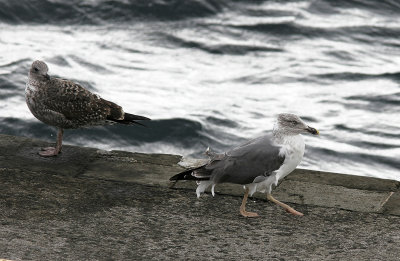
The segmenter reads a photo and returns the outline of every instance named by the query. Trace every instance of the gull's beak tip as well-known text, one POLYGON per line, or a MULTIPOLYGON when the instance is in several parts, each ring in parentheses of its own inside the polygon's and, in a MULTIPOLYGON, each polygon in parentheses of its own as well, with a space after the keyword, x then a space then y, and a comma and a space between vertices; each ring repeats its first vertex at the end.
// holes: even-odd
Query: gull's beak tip
POLYGON ((309 126, 308 125, 307 131, 312 134, 315 135, 319 135, 320 133, 318 130, 309 126))

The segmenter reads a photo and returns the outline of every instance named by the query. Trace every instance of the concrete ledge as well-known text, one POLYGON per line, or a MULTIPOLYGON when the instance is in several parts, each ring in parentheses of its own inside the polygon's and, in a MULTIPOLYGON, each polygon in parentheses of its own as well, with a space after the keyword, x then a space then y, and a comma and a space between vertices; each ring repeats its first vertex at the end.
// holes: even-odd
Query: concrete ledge
POLYGON ((258 212, 262 218, 248 219, 241 217, 238 210, 242 199, 243 191, 241 186, 225 184, 217 187, 218 195, 214 198, 207 194, 197 200, 195 193, 196 184, 192 182, 179 182, 174 189, 170 189, 169 177, 185 169, 179 164, 183 157, 175 155, 145 154, 120 151, 103 151, 92 148, 65 146, 62 154, 55 158, 41 158, 36 154, 41 147, 50 146, 46 142, 19 137, 0 135, 0 258, 17 261, 24 260, 274 260, 397 260, 400 251, 399 182, 331 173, 299 170, 288 176, 274 191, 274 195, 304 213, 303 217, 291 216, 276 205, 266 201, 265 195, 258 194, 247 203, 248 210, 258 212))
MULTIPOLYGON (((108 180, 130 182, 143 185, 167 187, 171 185, 168 178, 184 169, 181 163, 182 157, 177 155, 133 153, 122 151, 103 151, 91 148, 81 148, 70 146, 64 146, 62 155, 52 158, 41 158, 37 154, 40 147, 49 145, 43 142, 26 138, 0 135, 0 162, 2 168, 47 172, 56 175, 66 175, 76 177, 80 176, 108 180)), ((400 182, 398 181, 342 174, 301 169, 297 169, 283 180, 273 192, 275 197, 285 202, 307 205, 311 205, 336 208, 362 212, 381 213, 400 215, 399 194, 400 182)), ((243 196, 243 189, 241 185, 227 184, 221 184, 216 187, 216 193, 221 194, 239 196, 243 196)), ((196 186, 195 182, 178 182, 175 187, 195 191, 196 186)), ((265 199, 265 195, 257 193, 253 197, 260 199, 265 199)), ((196 164, 196 160, 192 160, 190 164, 196 164)))
MULTIPOLYGON (((362 212, 379 213, 384 213, 398 215, 400 207, 395 202, 395 196, 399 195, 398 190, 399 182, 391 180, 383 180, 372 178, 324 172, 320 172, 297 169, 282 181, 273 191, 273 195, 280 200, 284 202, 294 203, 304 205, 310 205, 327 207, 343 209, 362 212), (311 178, 313 172, 319 175, 311 178), (351 180, 353 183, 345 183, 346 180, 351 180), (332 181, 329 184, 325 179, 332 181), (295 178, 291 178, 292 174, 295 178)), ((215 188, 217 194, 225 194, 239 196, 243 196, 243 190, 240 185, 222 184, 215 188)), ((186 182, 190 184, 177 183, 176 187, 181 188, 191 188, 193 191, 197 186, 192 182, 186 182)), ((260 199, 265 199, 265 195, 260 193, 255 193, 254 197, 260 199)))

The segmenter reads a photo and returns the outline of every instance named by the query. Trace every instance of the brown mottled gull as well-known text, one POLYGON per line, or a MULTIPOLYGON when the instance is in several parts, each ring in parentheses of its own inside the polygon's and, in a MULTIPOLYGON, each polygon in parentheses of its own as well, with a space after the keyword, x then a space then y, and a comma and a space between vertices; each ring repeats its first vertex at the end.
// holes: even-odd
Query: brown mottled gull
POLYGON ((212 186, 211 190, 213 195, 215 185, 221 183, 227 183, 242 184, 245 188, 245 192, 240 211, 241 214, 246 217, 257 217, 259 214, 252 212, 246 212, 245 207, 248 196, 257 191, 267 193, 267 199, 281 206, 287 211, 294 215, 304 215, 287 205, 275 199, 271 194, 273 184, 277 185, 279 180, 291 173, 301 161, 304 154, 305 144, 301 133, 310 133, 316 135, 320 134, 317 130, 307 125, 296 115, 284 113, 286 114, 279 114, 271 136, 267 135, 255 139, 222 154, 207 153, 210 157, 210 161, 206 164, 197 168, 191 169, 178 174, 170 178, 171 181, 186 180, 195 180, 199 183, 196 191, 198 198, 204 192, 207 187, 212 186))
POLYGON ((106 100, 97 95, 92 93, 83 87, 71 81, 48 76, 48 66, 42 60, 33 62, 29 71, 29 76, 25 91, 26 102, 30 110, 35 117, 46 124, 57 127, 58 131, 56 146, 54 147, 43 148, 39 153, 42 157, 55 156, 61 151, 62 143, 63 129, 71 129, 116 123, 127 124, 136 124, 143 125, 136 120, 150 120, 149 118, 124 112, 121 106, 106 100))

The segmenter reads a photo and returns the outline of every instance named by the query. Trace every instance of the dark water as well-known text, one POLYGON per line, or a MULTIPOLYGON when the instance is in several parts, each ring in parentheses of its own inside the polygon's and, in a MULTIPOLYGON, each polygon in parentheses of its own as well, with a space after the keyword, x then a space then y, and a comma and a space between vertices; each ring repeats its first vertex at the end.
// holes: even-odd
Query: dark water
POLYGON ((25 136, 55 141, 55 129, 41 123, 31 115, 24 101, 24 91, 28 68, 33 60, 40 59, 48 63, 51 75, 72 79, 102 96, 123 106, 126 111, 147 116, 153 119, 146 128, 134 126, 113 126, 65 131, 65 143, 96 147, 104 149, 120 149, 132 151, 174 153, 197 157, 209 146, 218 152, 272 130, 274 116, 281 112, 297 113, 310 125, 320 130, 320 137, 305 136, 307 147, 301 167, 400 180, 400 87, 400 3, 396 1, 230 1, 195 0, 175 1, 152 0, 148 1, 103 1, 99 0, 85 1, 8 1, 0 0, 0 133, 25 136))

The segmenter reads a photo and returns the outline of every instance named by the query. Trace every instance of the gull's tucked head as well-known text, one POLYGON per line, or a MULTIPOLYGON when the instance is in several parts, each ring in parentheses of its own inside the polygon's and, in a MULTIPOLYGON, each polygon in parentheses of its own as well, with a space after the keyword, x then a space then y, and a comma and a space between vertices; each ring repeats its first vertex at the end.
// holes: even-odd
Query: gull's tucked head
POLYGON ((29 77, 34 80, 41 81, 50 79, 49 75, 47 74, 48 72, 48 66, 42 61, 37 60, 33 62, 29 71, 29 77))
POLYGON ((278 115, 276 123, 273 130, 287 135, 295 135, 303 133, 310 133, 314 135, 318 135, 319 131, 307 125, 301 118, 294 114, 287 113, 283 113, 278 115))

